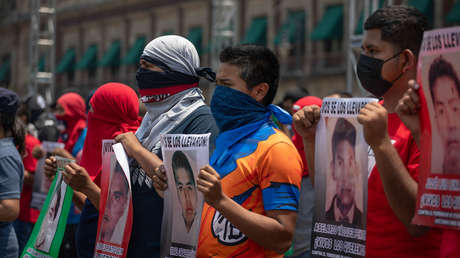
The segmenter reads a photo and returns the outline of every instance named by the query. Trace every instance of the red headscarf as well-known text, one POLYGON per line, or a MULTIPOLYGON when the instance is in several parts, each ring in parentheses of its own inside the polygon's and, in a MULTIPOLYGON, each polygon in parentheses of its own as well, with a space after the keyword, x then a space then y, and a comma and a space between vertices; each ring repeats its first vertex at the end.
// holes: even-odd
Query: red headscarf
POLYGON ((65 143, 65 149, 72 154, 72 150, 80 135, 83 130, 86 126, 86 106, 84 101, 82 97, 75 93, 66 93, 60 97, 56 102, 64 108, 65 114, 63 115, 56 115, 56 119, 62 120, 66 122, 66 130, 65 132, 68 136, 67 140, 65 143))
MULTIPOLYGON (((308 176, 308 169, 307 162, 305 156, 304 147, 302 138, 296 131, 294 126, 293 125, 294 136, 293 134, 292 140, 299 153, 301 156, 304 166, 304 170, 302 174, 303 177, 308 176)), ((306 106, 315 105, 321 107, 323 101, 319 98, 314 96, 308 96, 300 99, 294 103, 293 108, 293 112, 296 112, 306 106)))
POLYGON ((139 125, 138 117, 139 107, 138 97, 133 89, 126 85, 119 83, 107 83, 97 89, 90 101, 92 109, 88 114, 88 128, 81 159, 81 165, 86 169, 93 180, 97 176, 96 183, 99 184, 99 173, 101 169, 102 161, 102 139, 113 139, 119 134, 127 132, 135 132, 139 125))

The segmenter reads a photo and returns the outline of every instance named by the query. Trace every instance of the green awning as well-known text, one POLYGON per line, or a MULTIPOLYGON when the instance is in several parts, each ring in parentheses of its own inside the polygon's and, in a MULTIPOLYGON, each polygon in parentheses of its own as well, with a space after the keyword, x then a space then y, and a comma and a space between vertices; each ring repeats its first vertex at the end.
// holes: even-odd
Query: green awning
POLYGON ((267 17, 259 17, 253 19, 249 28, 246 33, 244 38, 241 44, 250 44, 261 45, 265 46, 267 41, 267 17))
POLYGON ((11 68, 10 61, 9 59, 8 59, 0 65, 0 81, 6 81, 8 78, 9 73, 11 68))
POLYGON ((194 27, 189 30, 187 37, 187 39, 193 43, 199 55, 201 55, 202 51, 202 28, 200 27, 194 27))
POLYGON ((408 5, 417 8, 420 12, 426 16, 430 25, 433 25, 434 15, 434 4, 433 0, 409 0, 408 5))
MULTIPOLYGON (((364 27, 364 10, 362 10, 360 16, 359 20, 356 26, 355 31, 354 33, 358 35, 363 33, 364 27)), ((379 0, 379 4, 378 8, 382 8, 384 3, 384 0, 379 0)), ((370 16, 373 13, 369 13, 370 16)))
POLYGON ((96 44, 93 44, 88 47, 80 61, 77 63, 76 68, 79 69, 86 69, 93 68, 97 67, 97 54, 98 48, 96 44))
POLYGON ((446 20, 445 20, 447 24, 451 24, 460 23, 460 0, 457 0, 455 3, 455 4, 451 10, 449 12, 446 17, 446 20))
POLYGON ((142 53, 145 45, 145 37, 143 36, 139 36, 129 50, 125 57, 123 58, 122 63, 122 64, 127 65, 137 64, 142 53))
POLYGON ((316 26, 310 36, 312 40, 326 40, 337 39, 342 38, 343 32, 343 23, 344 9, 343 5, 336 5, 332 6, 329 6, 326 10, 320 22, 316 26))
POLYGON ((43 72, 45 71, 45 67, 46 63, 45 56, 41 56, 39 60, 38 67, 38 72, 43 72))
POLYGON ((277 34, 274 40, 274 44, 279 45, 285 38, 290 43, 303 42, 305 39, 305 13, 302 9, 302 11, 293 11, 289 12, 286 20, 277 34))
POLYGON ((74 70, 75 68, 75 48, 69 48, 64 55, 61 60, 57 67, 56 72, 58 73, 62 73, 74 70))
POLYGON ((102 58, 99 62, 99 66, 106 67, 116 67, 120 65, 120 54, 121 44, 119 40, 115 40, 117 41, 113 41, 110 47, 104 54, 102 58))

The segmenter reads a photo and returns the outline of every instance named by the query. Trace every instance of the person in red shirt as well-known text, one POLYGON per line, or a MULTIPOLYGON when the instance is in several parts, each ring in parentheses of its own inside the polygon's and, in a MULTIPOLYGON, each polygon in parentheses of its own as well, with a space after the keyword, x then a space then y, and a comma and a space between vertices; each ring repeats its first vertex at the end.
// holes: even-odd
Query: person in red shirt
MULTIPOLYGON (((415 83, 414 79, 409 82, 410 87, 398 103, 396 107, 396 111, 403 122, 410 130, 416 141, 417 145, 420 145, 420 132, 421 132, 419 115, 420 107, 420 99, 417 91, 419 86, 415 83)), ((440 251, 440 258, 451 258, 460 257, 460 230, 453 230, 443 229, 440 251)), ((458 103, 458 97, 455 101, 455 99, 460 93, 459 84, 457 84, 455 88, 449 89, 450 97, 454 99, 449 102, 455 107, 454 103, 458 103)), ((455 122, 450 119, 450 133, 452 133, 459 128, 454 126, 455 122)), ((457 117, 454 112, 458 110, 454 108, 453 109, 445 112, 446 113, 451 112, 455 114, 450 117, 452 118, 457 117)), ((441 85, 446 88, 453 85, 445 83, 441 85)), ((449 109, 451 107, 446 106, 445 109, 449 109)), ((447 76, 446 74, 442 74, 443 77, 447 76)), ((432 96, 433 100, 436 97, 432 96)))
MULTIPOLYGON (((362 52, 357 67, 357 73, 362 85, 371 93, 377 97, 383 97, 383 101, 370 103, 361 110, 357 120, 362 124, 365 139, 371 148, 369 155, 370 169, 368 178, 368 206, 366 240, 366 257, 438 257, 441 238, 440 231, 433 229, 427 232, 425 228, 411 224, 415 208, 418 181, 419 153, 414 138, 395 112, 396 105, 408 87, 408 81, 415 78, 417 58, 424 31, 427 27, 427 19, 415 8, 402 5, 395 5, 379 9, 370 16, 364 24, 365 34, 362 44, 362 52)), ((314 160, 315 128, 320 116, 319 107, 309 106, 294 114, 294 121, 296 129, 303 138, 310 173, 314 171, 314 160)), ((314 182, 314 173, 310 174, 314 182)))

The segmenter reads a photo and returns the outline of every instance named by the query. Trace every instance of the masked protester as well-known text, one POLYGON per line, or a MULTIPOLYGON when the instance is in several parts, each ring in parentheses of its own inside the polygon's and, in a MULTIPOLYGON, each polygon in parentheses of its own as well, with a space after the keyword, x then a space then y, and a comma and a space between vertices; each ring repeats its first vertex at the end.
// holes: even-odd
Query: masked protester
MULTIPOLYGON (((366 243, 366 257, 435 257, 439 256, 440 230, 431 230, 426 233, 424 228, 411 224, 416 204, 417 185, 420 153, 411 133, 395 112, 397 103, 408 87, 408 81, 415 78, 418 52, 423 38, 423 33, 427 26, 427 19, 415 8, 402 5, 396 5, 379 9, 370 16, 364 24, 365 34, 362 44, 362 52, 357 67, 357 72, 362 85, 371 93, 384 100, 378 103, 368 103, 360 112, 358 120, 363 126, 364 138, 371 148, 369 159, 371 169, 368 181, 368 204, 366 243)), ((296 129, 303 138, 310 173, 314 171, 314 129, 319 119, 319 108, 306 107, 294 115, 296 129)))
MULTIPOLYGON (((73 163, 67 166, 63 175, 65 182, 77 192, 81 192, 80 199, 84 203, 79 223, 76 234, 76 239, 77 253, 79 257, 93 257, 97 231, 98 214, 100 195, 100 175, 102 164, 102 139, 112 139, 121 133, 134 132, 139 126, 138 114, 139 110, 138 98, 133 89, 126 85, 119 83, 107 83, 97 89, 90 101, 91 109, 88 114, 88 126, 80 165, 73 163)), ((55 160, 51 159, 46 159, 46 169, 51 170, 55 169, 55 160)))
POLYGON ((63 136, 61 140, 65 143, 65 150, 70 153, 72 153, 74 145, 75 145, 82 132, 86 126, 86 112, 85 114, 86 107, 85 103, 82 97, 75 93, 66 93, 60 97, 57 101, 57 107, 56 118, 64 122, 65 124, 65 131, 63 132, 63 136))
POLYGON ((140 67, 136 75, 142 102, 144 103, 147 111, 140 127, 135 134, 129 133, 118 136, 116 140, 122 143, 128 155, 133 159, 130 165, 133 202, 133 224, 130 242, 128 249, 128 257, 159 257, 160 241, 163 210, 163 200, 152 187, 152 181, 146 173, 150 173, 162 165, 162 159, 160 145, 160 136, 167 133, 176 134, 200 134, 211 133, 211 146, 217 134, 218 130, 209 108, 204 102, 204 98, 199 87, 199 78, 204 77, 211 81, 216 76, 208 68, 199 68, 199 56, 193 44, 185 38, 174 35, 169 35, 156 38, 146 45, 140 59, 140 67))
POLYGON ((0 183, 0 243, 0 257, 16 258, 20 255, 16 235, 12 223, 18 216, 20 207, 19 199, 23 183, 24 168, 20 153, 24 151, 24 145, 25 129, 18 131, 18 125, 16 121, 16 113, 19 103, 19 97, 13 92, 4 88, 0 88, 0 183))

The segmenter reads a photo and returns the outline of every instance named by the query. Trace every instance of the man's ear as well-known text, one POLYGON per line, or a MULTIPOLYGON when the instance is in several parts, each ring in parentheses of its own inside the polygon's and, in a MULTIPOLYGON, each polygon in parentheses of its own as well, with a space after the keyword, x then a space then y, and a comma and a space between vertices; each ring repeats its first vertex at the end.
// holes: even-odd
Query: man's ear
POLYGON ((262 101, 267 94, 269 89, 269 85, 266 83, 259 83, 251 89, 250 94, 250 96, 254 98, 257 102, 262 103, 262 101))
POLYGON ((404 57, 400 58, 400 62, 402 62, 402 70, 404 73, 412 69, 416 69, 416 65, 417 59, 415 55, 411 50, 407 49, 406 49, 401 53, 403 56, 404 57))

